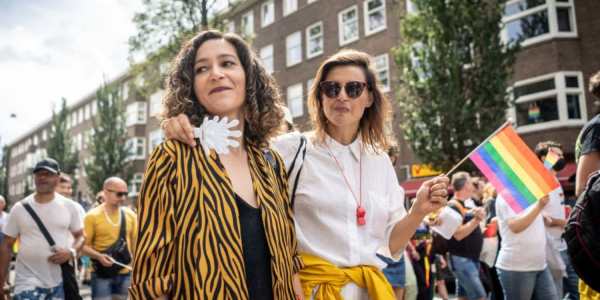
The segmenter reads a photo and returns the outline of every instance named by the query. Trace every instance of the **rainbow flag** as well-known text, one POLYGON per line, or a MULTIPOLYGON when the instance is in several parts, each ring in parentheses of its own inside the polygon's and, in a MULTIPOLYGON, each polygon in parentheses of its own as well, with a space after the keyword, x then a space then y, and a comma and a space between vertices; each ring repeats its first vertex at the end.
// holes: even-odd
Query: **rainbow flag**
POLYGON ((549 170, 553 169, 552 168, 560 158, 558 154, 553 151, 549 150, 544 160, 544 166, 549 170))
POLYGON ((487 141, 480 145, 469 157, 490 182, 517 214, 559 186, 558 182, 518 135, 512 127, 508 125, 500 130, 487 141))

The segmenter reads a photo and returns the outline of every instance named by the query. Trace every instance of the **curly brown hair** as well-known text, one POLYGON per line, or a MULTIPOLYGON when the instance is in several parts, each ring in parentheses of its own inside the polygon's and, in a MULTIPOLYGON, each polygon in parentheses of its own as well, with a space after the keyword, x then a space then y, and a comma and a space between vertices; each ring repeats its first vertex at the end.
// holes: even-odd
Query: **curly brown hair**
POLYGON ((348 49, 344 49, 326 59, 320 66, 314 78, 308 97, 308 105, 312 123, 315 129, 315 135, 318 142, 322 143, 325 137, 327 124, 328 122, 323 110, 322 99, 322 93, 319 85, 327 76, 332 69, 339 66, 359 66, 363 71, 366 78, 367 88, 373 100, 373 104, 366 109, 360 121, 359 128, 361 135, 362 141, 373 150, 377 152, 386 151, 393 143, 388 133, 386 125, 391 115, 391 105, 388 99, 378 86, 376 74, 371 64, 371 57, 366 53, 359 51, 348 49))
POLYGON ((248 44, 240 37, 232 33, 223 33, 213 30, 201 32, 186 42, 172 63, 171 70, 165 82, 166 90, 163 101, 165 109, 161 115, 164 119, 174 117, 182 113, 186 114, 193 126, 200 126, 206 114, 206 110, 200 103, 194 92, 194 62, 198 50, 205 41, 216 39, 222 39, 230 43, 235 49, 244 71, 246 79, 246 95, 244 107, 244 137, 246 141, 261 147, 266 147, 270 138, 278 133, 279 128, 283 121, 284 114, 281 108, 281 98, 275 80, 267 72, 248 44))

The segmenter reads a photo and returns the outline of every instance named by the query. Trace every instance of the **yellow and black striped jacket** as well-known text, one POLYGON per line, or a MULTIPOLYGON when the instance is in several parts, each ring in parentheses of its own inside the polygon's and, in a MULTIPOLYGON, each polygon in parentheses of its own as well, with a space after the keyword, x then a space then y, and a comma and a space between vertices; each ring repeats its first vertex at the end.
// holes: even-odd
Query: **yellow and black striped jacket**
MULTIPOLYGON (((131 299, 153 299, 164 294, 170 299, 249 299, 245 276, 244 263, 238 210, 235 200, 232 185, 216 155, 206 155, 200 146, 190 147, 177 141, 165 141, 154 150, 147 164, 143 182, 138 200, 138 243, 135 251, 130 295, 131 299)), ((249 166, 271 256, 271 269, 274 299, 294 299, 291 276, 303 266, 296 252, 296 240, 292 212, 288 200, 287 184, 284 167, 279 168, 278 174, 265 157, 262 151, 253 145, 247 144, 249 166)), ((272 151, 278 164, 284 166, 280 156, 272 151)))

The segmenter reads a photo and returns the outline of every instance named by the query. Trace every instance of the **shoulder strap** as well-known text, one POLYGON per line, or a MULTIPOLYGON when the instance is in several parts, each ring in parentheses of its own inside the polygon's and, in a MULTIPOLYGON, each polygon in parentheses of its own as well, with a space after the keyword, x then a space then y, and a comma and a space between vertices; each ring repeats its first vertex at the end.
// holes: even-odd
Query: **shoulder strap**
POLYGON ((280 170, 280 167, 278 162, 273 155, 272 151, 268 149, 263 152, 264 154, 264 156, 268 162, 274 169, 276 174, 279 174, 280 170))
POLYGON ((301 136, 300 144, 294 159, 288 171, 288 179, 290 178, 291 172, 293 169, 297 159, 300 152, 302 152, 302 160, 300 164, 299 165, 299 169, 295 176, 292 188, 291 195, 290 203, 292 208, 294 207, 296 190, 297 188, 300 176, 303 166, 306 154, 307 146, 307 141, 304 135, 301 136))
POLYGON ((34 220, 37 225, 44 236, 52 248, 55 244, 55 243, 49 232, 48 232, 46 228, 39 217, 28 203, 24 203, 23 205, 24 207, 34 220))
POLYGON ((451 199, 448 203, 449 205, 453 205, 457 207, 463 217, 465 216, 466 210, 464 206, 463 206, 461 202, 455 199, 451 199))
POLYGON ((120 208, 121 220, 119 235, 119 239, 127 237, 126 236, 126 221, 127 223, 126 215, 123 208, 120 208))

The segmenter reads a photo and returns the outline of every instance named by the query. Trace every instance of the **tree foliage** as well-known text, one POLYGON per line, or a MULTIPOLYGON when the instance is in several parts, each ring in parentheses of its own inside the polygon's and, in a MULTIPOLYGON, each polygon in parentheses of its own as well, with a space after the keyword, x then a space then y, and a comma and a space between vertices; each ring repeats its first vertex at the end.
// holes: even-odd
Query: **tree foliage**
POLYGON ((220 0, 143 0, 143 9, 135 15, 133 20, 137 29, 135 34, 129 38, 129 42, 133 75, 143 77, 143 80, 136 80, 135 88, 144 96, 148 96, 161 86, 168 69, 168 63, 177 54, 183 43, 199 31, 211 28, 224 29, 223 20, 214 11, 214 7, 220 0), (143 62, 135 63, 134 57, 144 56, 143 62))
POLYGON ((506 93, 508 82, 518 46, 503 44, 500 37, 503 0, 412 0, 418 12, 408 14, 401 21, 401 46, 394 50, 395 60, 399 68, 401 81, 397 95, 402 114, 402 128, 414 151, 421 161, 441 170, 448 170, 503 122, 508 104, 506 93))
POLYGON ((116 86, 104 83, 96 93, 97 102, 97 115, 92 119, 94 127, 94 133, 90 140, 90 161, 84 165, 87 175, 87 181, 91 191, 94 195, 101 190, 105 179, 112 176, 118 176, 128 181, 131 176, 129 169, 129 158, 131 148, 126 141, 127 137, 126 122, 126 116, 124 108, 123 98, 120 89, 116 86))
POLYGON ((62 171, 69 174, 73 174, 78 167, 79 163, 79 153, 74 147, 72 140, 72 136, 67 127, 68 117, 70 112, 66 104, 66 99, 62 97, 60 110, 57 113, 53 111, 51 126, 47 147, 47 156, 54 159, 59 163, 62 171))

